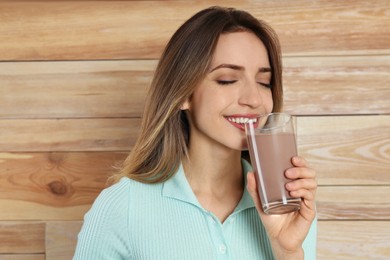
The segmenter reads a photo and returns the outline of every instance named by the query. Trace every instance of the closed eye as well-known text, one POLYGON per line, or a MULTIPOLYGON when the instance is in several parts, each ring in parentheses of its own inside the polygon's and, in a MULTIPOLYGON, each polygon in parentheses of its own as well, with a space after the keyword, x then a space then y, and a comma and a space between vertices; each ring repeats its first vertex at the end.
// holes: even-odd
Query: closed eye
POLYGON ((238 81, 236 80, 217 80, 217 83, 221 85, 226 85, 233 84, 238 81))
POLYGON ((259 85, 260 83, 260 85, 270 89, 272 88, 272 84, 270 83, 266 83, 258 82, 259 85))

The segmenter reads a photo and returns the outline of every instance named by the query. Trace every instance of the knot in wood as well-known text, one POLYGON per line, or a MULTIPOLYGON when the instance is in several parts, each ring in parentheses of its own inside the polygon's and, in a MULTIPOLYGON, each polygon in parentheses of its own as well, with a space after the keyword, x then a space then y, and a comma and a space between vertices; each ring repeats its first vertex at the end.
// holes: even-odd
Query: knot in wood
POLYGON ((52 193, 56 195, 63 195, 67 193, 67 189, 68 190, 66 185, 59 181, 53 181, 48 184, 48 185, 51 192, 52 193))

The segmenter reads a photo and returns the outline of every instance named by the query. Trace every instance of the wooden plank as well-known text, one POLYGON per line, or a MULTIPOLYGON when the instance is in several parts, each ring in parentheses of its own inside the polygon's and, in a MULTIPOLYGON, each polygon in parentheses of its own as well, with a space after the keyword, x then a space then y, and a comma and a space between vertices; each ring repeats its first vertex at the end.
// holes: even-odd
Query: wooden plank
POLYGON ((326 259, 335 259, 346 260, 352 259, 356 260, 377 259, 389 259, 390 253, 389 241, 390 241, 390 221, 319 221, 318 226, 318 238, 317 257, 319 260, 326 259))
MULTIPOLYGON (((2 188, 0 195, 0 207, 7 210, 0 211, 0 219, 4 220, 21 219, 67 220, 72 219, 81 219, 98 194, 105 186, 106 179, 111 171, 111 166, 125 158, 126 153, 24 153, 10 154, 2 153, 0 157, 0 168, 6 170, 0 171, 0 184, 2 188)), ((324 187, 320 186, 318 190, 318 215, 320 220, 339 219, 372 219, 388 220, 390 215, 390 204, 383 200, 383 196, 390 195, 390 186, 346 186, 324 187)))
POLYGON ((100 192, 106 185, 107 178, 114 172, 114 166, 126 157, 128 153, 116 153, 103 152, 99 153, 0 153, 0 184, 1 188, 0 199, 0 220, 32 220, 36 219, 45 220, 62 220, 81 219, 92 203, 100 192))
MULTIPOLYGON (((0 64, 0 118, 59 118, 124 117, 141 117, 146 91, 156 65, 156 61, 139 60, 141 61, 93 61, 71 62, 4 62, 0 64)), ((284 58, 285 111, 295 114, 304 115, 339 114, 390 114, 390 80, 390 55, 388 56, 329 57, 288 57, 284 58)))
POLYGON ((285 57, 284 62, 284 66, 285 110, 290 113, 302 115, 339 114, 345 115, 350 114, 390 114, 390 55, 385 56, 345 56, 339 57, 335 56, 331 57, 285 57))
POLYGON ((48 259, 65 260, 72 259, 75 249, 77 242, 77 236, 80 230, 82 225, 82 221, 68 221, 70 222, 62 221, 55 222, 47 222, 46 231, 46 255, 48 259))
POLYGON ((11 254, 15 253, 20 254, 24 253, 28 254, 35 253, 45 253, 45 223, 41 222, 8 222, 0 221, 0 254, 11 254))
POLYGON ((0 254, 0 260, 45 260, 45 254, 14 254, 10 255, 0 254))
POLYGON ((284 53, 290 55, 368 54, 389 54, 390 33, 389 33, 390 23, 387 0, 365 1, 361 0, 335 1, 320 0, 316 1, 306 0, 298 2, 294 1, 235 1, 227 0, 211 1, 198 2, 174 1, 157 1, 152 4, 148 1, 81 1, 9 2, 1 3, 0 8, 0 38, 0 60, 75 60, 98 59, 154 59, 158 58, 167 40, 182 23, 196 12, 211 5, 221 5, 242 8, 267 21, 273 26, 280 36, 284 53))
POLYGON ((390 185, 390 115, 373 115, 371 116, 347 116, 313 117, 297 117, 298 130, 298 146, 299 154, 305 157, 313 168, 317 170, 319 185, 390 185))
POLYGON ((84 61, 82 62, 6 62, 0 63, 0 118, 56 118, 105 117, 139 117, 142 111, 147 88, 157 61, 84 61))
MULTIPOLYGON (((298 117, 298 141, 299 153, 308 159, 311 164, 317 171, 321 185, 390 184, 389 165, 389 134, 390 116, 385 115, 381 116, 345 116, 323 117, 298 117)), ((139 128, 139 119, 65 119, 63 120, 0 120, 0 151, 92 151, 128 151, 135 141, 139 128)))
POLYGON ((390 186, 329 186, 323 187, 319 186, 317 192, 317 206, 318 218, 322 220, 390 220, 390 203, 384 198, 388 198, 390 195, 390 186))
POLYGON ((140 119, 60 119, 10 120, 0 120, 0 151, 7 152, 40 151, 129 151, 135 140, 138 134, 139 129, 140 119))
POLYGON ((16 200, 8 199, 0 199, 0 207, 9 210, 9 212, 0 212, 0 219, 9 221, 18 220, 22 221, 23 220, 81 220, 85 214, 90 208, 91 204, 61 207, 57 206, 52 206, 41 204, 36 203, 29 201, 16 200))

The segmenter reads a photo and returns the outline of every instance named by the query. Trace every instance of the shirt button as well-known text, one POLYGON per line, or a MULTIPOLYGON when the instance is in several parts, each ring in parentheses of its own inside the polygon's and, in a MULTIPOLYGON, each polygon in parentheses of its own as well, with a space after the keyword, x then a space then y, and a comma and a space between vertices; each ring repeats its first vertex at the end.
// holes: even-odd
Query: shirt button
POLYGON ((219 253, 224 254, 226 253, 226 249, 227 249, 225 245, 223 244, 222 243, 219 247, 219 253))

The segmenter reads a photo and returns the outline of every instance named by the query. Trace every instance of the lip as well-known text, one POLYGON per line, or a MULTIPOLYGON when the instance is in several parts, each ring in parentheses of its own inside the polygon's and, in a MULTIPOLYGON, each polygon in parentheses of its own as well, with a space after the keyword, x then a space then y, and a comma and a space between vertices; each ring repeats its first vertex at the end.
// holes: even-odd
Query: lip
POLYGON ((246 120, 256 119, 256 121, 254 123, 254 125, 255 129, 257 125, 259 120, 258 121, 259 115, 257 114, 233 114, 235 115, 224 116, 227 121, 232 125, 242 131, 245 131, 245 126, 246 120))

